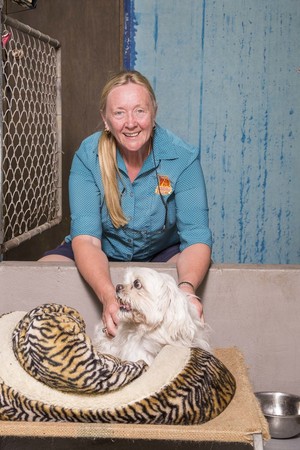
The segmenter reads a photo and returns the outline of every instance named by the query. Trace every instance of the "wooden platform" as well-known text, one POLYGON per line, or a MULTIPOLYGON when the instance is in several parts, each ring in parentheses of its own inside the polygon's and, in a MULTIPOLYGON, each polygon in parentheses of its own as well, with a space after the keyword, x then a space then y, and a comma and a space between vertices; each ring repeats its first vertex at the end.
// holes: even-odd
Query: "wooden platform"
POLYGON ((75 438, 138 440, 175 441, 204 442, 232 442, 249 444, 254 442, 256 449, 264 448, 261 445, 262 439, 269 439, 268 427, 252 390, 243 356, 239 350, 235 348, 216 349, 215 353, 229 369, 235 377, 237 382, 237 390, 234 398, 225 411, 218 417, 205 424, 188 426, 158 425, 132 425, 106 424, 60 423, 7 422, 1 421, 0 426, 0 436, 30 437, 75 438))

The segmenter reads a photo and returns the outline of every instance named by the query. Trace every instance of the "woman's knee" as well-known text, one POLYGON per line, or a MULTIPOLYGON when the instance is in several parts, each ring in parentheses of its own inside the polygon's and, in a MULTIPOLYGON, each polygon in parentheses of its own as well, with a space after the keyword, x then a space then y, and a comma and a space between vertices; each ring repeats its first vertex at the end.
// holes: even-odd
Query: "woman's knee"
POLYGON ((51 254, 52 255, 44 256, 37 261, 39 262, 73 262, 74 264, 74 260, 65 256, 61 255, 51 254))

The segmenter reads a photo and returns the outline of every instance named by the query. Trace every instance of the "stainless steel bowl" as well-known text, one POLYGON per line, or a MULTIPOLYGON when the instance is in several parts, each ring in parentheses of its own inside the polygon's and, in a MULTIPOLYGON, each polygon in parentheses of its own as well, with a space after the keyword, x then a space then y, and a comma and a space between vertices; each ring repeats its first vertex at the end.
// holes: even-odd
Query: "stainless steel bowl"
POLYGON ((255 394, 261 406, 262 411, 268 422, 269 426, 269 431, 272 438, 282 439, 293 437, 300 433, 300 396, 279 392, 257 392, 255 394))

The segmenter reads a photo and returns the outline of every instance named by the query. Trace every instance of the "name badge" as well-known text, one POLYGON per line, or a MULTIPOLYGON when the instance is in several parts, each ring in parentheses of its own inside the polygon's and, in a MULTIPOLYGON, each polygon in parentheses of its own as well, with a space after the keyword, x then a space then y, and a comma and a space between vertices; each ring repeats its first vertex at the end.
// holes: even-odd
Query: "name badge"
POLYGON ((159 194, 163 195, 167 195, 171 194, 173 190, 171 184, 171 182, 168 176, 164 175, 158 175, 158 183, 159 183, 155 190, 155 193, 159 195, 159 194))

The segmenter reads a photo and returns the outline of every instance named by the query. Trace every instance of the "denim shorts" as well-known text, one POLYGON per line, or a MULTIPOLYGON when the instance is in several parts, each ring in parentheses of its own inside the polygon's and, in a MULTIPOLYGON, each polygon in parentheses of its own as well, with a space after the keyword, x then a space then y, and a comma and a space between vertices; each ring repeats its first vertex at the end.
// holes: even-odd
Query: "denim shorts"
MULTIPOLYGON (((149 259, 148 262, 166 262, 175 255, 180 252, 179 245, 180 244, 176 244, 169 247, 158 253, 149 259)), ((55 255, 59 255, 64 256, 74 261, 74 254, 72 248, 71 242, 64 242, 54 249, 45 252, 42 256, 55 255)))

